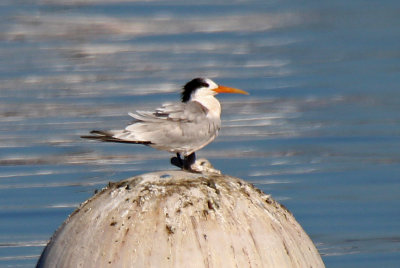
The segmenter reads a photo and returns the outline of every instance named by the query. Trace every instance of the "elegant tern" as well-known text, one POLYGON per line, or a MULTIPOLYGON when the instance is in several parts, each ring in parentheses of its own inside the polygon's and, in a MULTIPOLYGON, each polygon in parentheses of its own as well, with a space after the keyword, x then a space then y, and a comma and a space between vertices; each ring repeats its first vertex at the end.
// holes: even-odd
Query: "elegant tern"
POLYGON ((128 114, 136 120, 124 129, 120 130, 93 130, 89 136, 82 136, 82 138, 92 139, 107 142, 129 143, 146 145, 156 149, 176 153, 179 166, 186 170, 193 171, 191 167, 195 160, 195 152, 208 144, 214 140, 218 134, 221 124, 220 113, 221 115, 221 106, 218 100, 214 96, 219 93, 230 93, 249 94, 242 90, 218 85, 210 79, 206 78, 195 78, 185 85, 181 94, 181 102, 175 103, 166 103, 153 111, 138 111, 128 114))

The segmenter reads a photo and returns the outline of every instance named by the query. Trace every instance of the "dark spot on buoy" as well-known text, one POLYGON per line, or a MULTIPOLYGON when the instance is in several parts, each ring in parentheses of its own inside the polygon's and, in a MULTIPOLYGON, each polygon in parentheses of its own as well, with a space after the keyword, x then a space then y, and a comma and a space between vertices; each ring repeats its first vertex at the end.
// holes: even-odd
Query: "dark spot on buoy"
POLYGON ((261 195, 265 194, 261 191, 261 190, 257 188, 252 184, 250 185, 252 185, 254 190, 261 195))
MULTIPOLYGON (((281 208, 287 212, 291 215, 293 214, 282 204, 279 204, 281 208)), ((287 217, 286 214, 285 217, 287 217)))
POLYGON ((139 207, 143 205, 143 196, 139 196, 138 198, 132 201, 132 203, 136 203, 139 207))
POLYGON ((214 189, 216 194, 220 194, 219 188, 218 190, 214 180, 207 180, 206 185, 211 188, 214 189))
POLYGON ((203 215, 206 219, 209 213, 208 210, 203 210, 203 215))
POLYGON ((213 204, 209 199, 207 202, 208 209, 209 208, 210 209, 214 209, 213 204))
POLYGON ((174 234, 174 230, 173 230, 172 226, 168 225, 166 225, 166 230, 168 234, 169 235, 170 235, 174 234))
POLYGON ((125 188, 129 190, 130 189, 129 182, 127 181, 122 181, 118 182, 112 183, 112 186, 116 186, 114 187, 118 188, 127 187, 125 188))
POLYGON ((290 255, 288 248, 285 242, 283 240, 283 245, 287 255, 290 255))
POLYGON ((189 206, 193 206, 193 205, 192 201, 188 201, 183 204, 183 208, 185 208, 189 206))
POLYGON ((246 187, 241 187, 240 192, 244 194, 246 197, 250 197, 252 195, 247 191, 246 187))
POLYGON ((110 226, 114 226, 118 223, 115 221, 114 221, 110 223, 110 226))
POLYGON ((71 217, 76 214, 80 211, 82 210, 79 208, 78 208, 73 212, 72 213, 70 216, 71 217))

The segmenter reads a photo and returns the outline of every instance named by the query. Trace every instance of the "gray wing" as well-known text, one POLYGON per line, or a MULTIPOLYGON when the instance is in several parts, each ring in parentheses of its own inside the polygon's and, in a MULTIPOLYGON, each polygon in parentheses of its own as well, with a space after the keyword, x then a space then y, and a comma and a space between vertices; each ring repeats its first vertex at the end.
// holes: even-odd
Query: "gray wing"
POLYGON ((191 102, 189 103, 169 103, 165 104, 161 107, 157 108, 154 112, 144 111, 136 111, 136 113, 129 113, 129 115, 138 120, 138 121, 160 123, 168 121, 177 122, 177 121, 184 122, 188 122, 205 119, 207 111, 202 105, 196 102, 191 102))
POLYGON ((220 118, 210 118, 207 109, 197 102, 190 102, 186 103, 168 103, 157 109, 153 112, 143 111, 138 111, 134 114, 129 114, 138 121, 128 126, 122 132, 115 133, 113 137, 124 141, 149 142, 149 146, 162 150, 173 152, 179 152, 186 155, 203 147, 213 140, 216 136, 220 127, 220 118))

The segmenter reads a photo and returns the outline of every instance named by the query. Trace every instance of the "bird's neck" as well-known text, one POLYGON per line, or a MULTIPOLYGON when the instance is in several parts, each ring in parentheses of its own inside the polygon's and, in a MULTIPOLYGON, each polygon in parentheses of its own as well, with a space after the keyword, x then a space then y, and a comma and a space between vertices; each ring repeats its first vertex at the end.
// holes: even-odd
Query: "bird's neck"
POLYGON ((220 117, 221 111, 221 106, 218 100, 213 96, 203 96, 200 98, 195 98, 191 100, 199 103, 207 109, 210 116, 216 117, 220 117))

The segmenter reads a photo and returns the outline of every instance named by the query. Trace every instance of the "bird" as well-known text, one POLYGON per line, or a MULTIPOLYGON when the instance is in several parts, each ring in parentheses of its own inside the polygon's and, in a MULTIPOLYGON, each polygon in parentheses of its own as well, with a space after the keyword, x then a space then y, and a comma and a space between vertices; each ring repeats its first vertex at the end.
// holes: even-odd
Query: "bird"
POLYGON ((152 111, 138 111, 128 114, 135 119, 132 124, 130 124, 123 129, 115 130, 94 130, 89 133, 92 135, 81 136, 81 138, 110 142, 138 144, 149 146, 156 149, 176 153, 175 164, 184 170, 196 172, 191 167, 195 162, 196 159, 195 152, 201 149, 210 143, 216 138, 221 127, 221 105, 215 96, 219 93, 235 93, 248 95, 249 93, 243 90, 219 85, 209 78, 194 78, 183 86, 181 94, 181 102, 171 103, 164 103, 158 108, 152 111))

